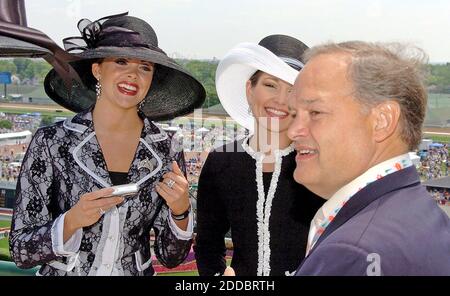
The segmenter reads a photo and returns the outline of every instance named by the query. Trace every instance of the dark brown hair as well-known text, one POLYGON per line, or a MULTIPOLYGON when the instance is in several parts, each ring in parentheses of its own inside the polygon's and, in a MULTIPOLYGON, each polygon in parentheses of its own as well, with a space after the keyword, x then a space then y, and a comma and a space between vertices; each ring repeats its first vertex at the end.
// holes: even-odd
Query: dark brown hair
POLYGON ((251 83, 252 87, 255 87, 259 79, 263 72, 259 70, 255 72, 249 79, 251 83))

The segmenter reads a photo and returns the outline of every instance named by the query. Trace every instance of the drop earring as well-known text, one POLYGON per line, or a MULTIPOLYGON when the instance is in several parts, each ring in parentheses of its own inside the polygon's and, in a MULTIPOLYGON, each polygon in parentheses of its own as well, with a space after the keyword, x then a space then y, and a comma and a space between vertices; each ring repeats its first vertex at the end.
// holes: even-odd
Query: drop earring
POLYGON ((252 116, 253 116, 253 115, 250 105, 248 108, 248 114, 252 116))
POLYGON ((97 82, 95 88, 96 86, 96 96, 97 100, 100 100, 101 95, 102 91, 102 86, 100 82, 100 78, 97 82))

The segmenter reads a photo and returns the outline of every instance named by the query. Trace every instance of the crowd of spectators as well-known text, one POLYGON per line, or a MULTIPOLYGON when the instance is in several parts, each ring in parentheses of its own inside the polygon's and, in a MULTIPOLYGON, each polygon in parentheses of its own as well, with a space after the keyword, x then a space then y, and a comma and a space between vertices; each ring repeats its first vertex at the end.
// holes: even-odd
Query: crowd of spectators
POLYGON ((439 204, 443 204, 444 205, 448 203, 450 203, 450 189, 440 188, 433 188, 428 190, 432 196, 439 204))
MULTIPOLYGON (((4 145, 0 146, 0 181, 5 181, 16 182, 20 171, 20 166, 24 155, 28 146, 28 143, 17 143, 14 145, 4 145)), ((40 126, 41 118, 38 114, 28 115, 19 115, 0 113, 0 120, 5 120, 11 122, 12 126, 10 129, 6 128, 0 128, 0 133, 5 134, 17 132, 21 132, 25 130, 29 130, 33 132, 40 126)))
POLYGON ((432 179, 441 178, 449 175, 450 168, 449 153, 449 147, 447 143, 441 147, 432 147, 427 151, 422 153, 421 160, 421 166, 419 169, 421 176, 422 180, 428 180, 432 179))
POLYGON ((40 125, 41 121, 41 116, 37 114, 29 115, 23 114, 25 115, 19 115, 0 113, 0 120, 6 120, 12 123, 12 129, 0 128, 0 134, 7 133, 22 132, 20 131, 29 130, 35 132, 40 125))
POLYGON ((196 198, 197 189, 200 173, 204 163, 204 159, 202 159, 202 153, 190 152, 186 152, 185 155, 187 178, 190 185, 190 192, 192 196, 192 197, 196 198))
POLYGON ((0 147, 0 162, 1 166, 0 179, 2 181, 8 181, 13 182, 17 181, 18 176, 20 171, 20 167, 27 148, 27 144, 22 144, 18 145, 14 145, 4 146, 0 147))
POLYGON ((210 124, 203 123, 202 126, 193 122, 181 124, 177 124, 172 121, 170 127, 166 124, 160 124, 161 128, 172 131, 182 144, 184 151, 191 152, 199 152, 209 151, 215 148, 219 147, 236 139, 240 139, 248 135, 248 132, 243 128, 235 124, 233 124, 222 122, 210 124))

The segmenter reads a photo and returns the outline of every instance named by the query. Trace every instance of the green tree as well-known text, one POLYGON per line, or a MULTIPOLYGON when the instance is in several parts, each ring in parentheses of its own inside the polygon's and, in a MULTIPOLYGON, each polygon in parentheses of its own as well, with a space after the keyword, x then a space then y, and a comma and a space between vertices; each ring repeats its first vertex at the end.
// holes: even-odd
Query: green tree
POLYGON ((13 74, 16 74, 17 72, 17 68, 15 64, 12 61, 8 60, 0 60, 0 72, 9 72, 13 74))
MULTIPOLYGON (((26 78, 31 79, 35 78, 39 80, 42 84, 46 75, 51 69, 51 65, 46 62, 45 60, 41 59, 32 59, 20 58, 16 58, 11 61, 7 61, 14 66, 12 73, 17 73, 20 78, 22 79, 26 78)), ((1 70, 1 63, 0 68, 1 70)), ((11 67, 11 65, 8 66, 11 67)))
POLYGON ((43 60, 36 60, 35 63, 35 77, 40 81, 38 82, 43 83, 46 75, 51 69, 52 68, 50 64, 43 60))
POLYGON ((32 63, 29 63, 25 70, 23 72, 23 76, 24 78, 33 79, 35 77, 36 73, 36 64, 34 62, 30 62, 32 63))
POLYGON ((428 86, 432 86, 435 92, 439 92, 450 93, 450 63, 446 64, 428 65, 429 75, 427 81, 428 86))
POLYGON ((12 129, 13 124, 8 120, 0 120, 0 128, 8 129, 12 129))
POLYGON ((177 61, 184 66, 194 77, 200 81, 204 87, 206 91, 206 98, 203 108, 207 108, 220 103, 216 90, 215 85, 215 78, 216 70, 218 63, 217 61, 210 61, 188 60, 182 60, 177 61))
POLYGON ((30 63, 32 63, 33 62, 29 59, 23 58, 14 58, 13 61, 17 68, 17 73, 22 80, 25 77, 24 72, 30 63))
POLYGON ((41 126, 47 126, 53 124, 53 116, 48 115, 44 115, 42 118, 41 122, 41 126))

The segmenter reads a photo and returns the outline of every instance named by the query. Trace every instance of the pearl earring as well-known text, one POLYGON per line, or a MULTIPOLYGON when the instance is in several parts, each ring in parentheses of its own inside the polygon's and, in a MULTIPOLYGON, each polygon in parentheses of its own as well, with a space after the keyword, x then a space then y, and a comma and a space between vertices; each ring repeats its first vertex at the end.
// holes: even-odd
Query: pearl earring
POLYGON ((100 82, 100 79, 99 79, 96 84, 96 94, 97 100, 100 100, 102 90, 102 86, 100 82))

